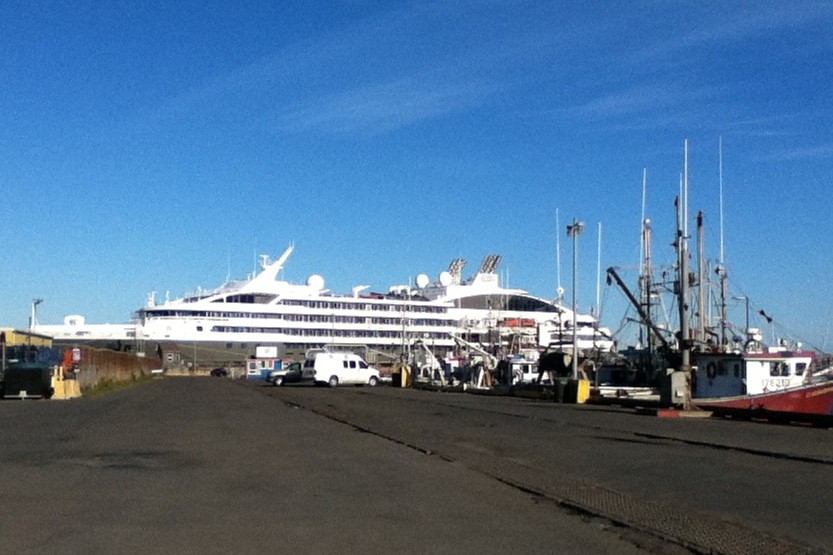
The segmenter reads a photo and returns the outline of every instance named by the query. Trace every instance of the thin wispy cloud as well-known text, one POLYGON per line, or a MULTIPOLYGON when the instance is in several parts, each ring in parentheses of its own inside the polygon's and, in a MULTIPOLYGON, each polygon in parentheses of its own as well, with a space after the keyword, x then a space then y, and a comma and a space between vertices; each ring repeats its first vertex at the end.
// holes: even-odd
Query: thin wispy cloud
POLYGON ((833 143, 826 144, 808 147, 788 149, 784 149, 773 154, 770 158, 778 161, 792 161, 818 159, 829 159, 833 158, 833 143))
POLYGON ((423 120, 471 109, 483 103, 492 95, 500 91, 502 87, 494 83, 469 82, 465 83, 428 83, 409 78, 396 81, 367 86, 320 98, 291 107, 276 117, 277 127, 283 131, 296 132, 310 131, 328 133, 350 133, 355 132, 374 134, 385 132, 423 120))
POLYGON ((685 27, 680 28, 681 32, 666 39, 655 41, 636 53, 631 61, 641 63, 682 54, 709 43, 719 43, 735 42, 784 29, 791 29, 829 20, 833 15, 833 5, 829 2, 779 2, 768 5, 756 4, 753 10, 732 13, 716 19, 710 16, 711 23, 704 16, 703 21, 694 20, 689 23, 692 30, 685 32, 685 27))
POLYGON ((662 112, 667 116, 668 109, 688 107, 693 103, 700 103, 718 98, 723 91, 717 87, 709 87, 689 88, 674 84, 654 84, 634 87, 613 92, 568 109, 567 113, 571 116, 598 119, 615 118, 657 112, 662 112))
MULTIPOLYGON (((352 26, 310 37, 297 43, 284 45, 274 54, 205 79, 162 101, 151 110, 136 114, 127 124, 134 129, 148 130, 158 124, 210 118, 237 119, 259 125, 264 121, 272 122, 271 128, 286 132, 345 133, 349 132, 380 133, 446 114, 459 113, 480 106, 495 94, 520 85, 535 72, 524 71, 524 64, 537 62, 541 52, 567 42, 577 30, 546 34, 534 29, 507 37, 497 34, 477 43, 450 43, 451 48, 426 61, 422 48, 433 47, 433 42, 423 38, 440 19, 452 18, 451 9, 436 10, 418 5, 357 21, 352 26), (368 74, 341 75, 341 67, 356 67, 355 60, 369 58, 378 63, 368 66, 368 74)), ((466 14, 455 13, 465 20, 466 14)))
POLYGON ((813 118, 823 117, 823 114, 808 112, 791 112, 793 113, 772 114, 764 116, 743 118, 721 124, 721 133, 745 136, 758 137, 781 137, 796 136, 801 134, 800 127, 813 118))
POLYGON ((320 69, 357 55, 371 47, 374 37, 393 36, 413 15, 409 10, 389 12, 359 21, 350 26, 282 46, 274 53, 212 76, 208 76, 160 102, 150 110, 136 115, 131 120, 133 125, 140 128, 149 123, 186 116, 199 115, 219 104, 226 110, 231 107, 256 102, 256 95, 263 94, 272 98, 291 88, 299 76, 313 75, 320 69))

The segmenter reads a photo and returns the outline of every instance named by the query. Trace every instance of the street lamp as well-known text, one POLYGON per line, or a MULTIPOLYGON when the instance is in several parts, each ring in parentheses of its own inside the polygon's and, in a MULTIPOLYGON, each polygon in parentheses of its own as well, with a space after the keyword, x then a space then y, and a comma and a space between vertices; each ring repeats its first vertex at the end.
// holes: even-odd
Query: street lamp
POLYGON ((43 299, 37 298, 33 299, 30 320, 28 338, 28 343, 31 347, 32 341, 32 336, 34 329, 36 325, 36 312, 37 306, 43 302, 43 299))
POLYGON ((32 303, 32 309, 29 330, 31 334, 36 326, 36 314, 37 306, 43 302, 43 299, 39 298, 35 298, 32 303))
POLYGON ((567 226, 567 234, 573 241, 573 265, 572 288, 573 333, 572 373, 573 380, 578 378, 578 354, 577 325, 577 276, 578 254, 577 246, 578 240, 578 236, 584 231, 584 223, 579 221, 574 218, 573 223, 567 226))

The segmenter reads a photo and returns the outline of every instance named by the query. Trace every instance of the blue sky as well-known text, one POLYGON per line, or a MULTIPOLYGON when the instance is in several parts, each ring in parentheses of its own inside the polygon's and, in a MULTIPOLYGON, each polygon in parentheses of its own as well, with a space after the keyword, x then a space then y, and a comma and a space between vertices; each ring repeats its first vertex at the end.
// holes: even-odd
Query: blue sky
MULTIPOLYGON (((656 261, 671 262, 674 214, 685 137, 691 140, 691 212, 706 212, 710 257, 718 253, 718 137, 723 136, 726 256, 732 287, 775 318, 780 331, 833 349, 832 225, 829 198, 833 173, 833 71, 833 3, 828 1, 443 2, 8 2, 0 4, 0 176, 6 196, 1 228, 7 247, 0 275, 7 285, 0 301, 0 323, 25 327, 32 298, 43 298, 38 320, 58 324, 65 314, 84 314, 90 322, 126 322, 151 290, 176 296, 250 273, 257 252, 278 255, 291 242, 297 246, 284 275, 295 282, 319 272, 335 292, 365 283, 380 291, 424 272, 435 277, 456 256, 466 257, 472 272, 487 253, 501 253, 510 284, 550 298, 556 293, 556 233, 562 237, 562 284, 570 291, 571 251, 564 228, 574 216, 588 223, 579 243, 579 305, 586 311, 596 300, 596 225, 603 223, 602 264, 634 268, 638 262, 642 170, 648 170, 648 214, 654 220, 656 261)), ((626 309, 620 292, 603 288, 602 322, 617 329, 626 309)), ((740 302, 734 302, 733 319, 743 318, 740 302)))

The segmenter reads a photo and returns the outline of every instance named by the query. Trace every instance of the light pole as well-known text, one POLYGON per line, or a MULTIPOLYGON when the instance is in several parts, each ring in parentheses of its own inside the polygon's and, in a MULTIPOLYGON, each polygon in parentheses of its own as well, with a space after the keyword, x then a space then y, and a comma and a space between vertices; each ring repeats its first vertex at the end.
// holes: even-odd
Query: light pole
POLYGON ((574 218, 573 223, 567 226, 567 234, 573 241, 573 263, 572 292, 573 330, 572 375, 573 379, 578 379, 578 351, 577 328, 577 290, 578 240, 578 236, 584 231, 584 223, 579 221, 574 218))
POLYGON ((33 299, 31 311, 29 330, 28 337, 28 344, 31 345, 32 343, 32 336, 34 329, 36 325, 36 320, 37 306, 43 302, 43 299, 37 298, 33 299))
POLYGON ((36 321, 37 323, 36 316, 37 306, 43 302, 43 299, 39 298, 35 298, 32 303, 32 309, 29 330, 31 334, 36 326, 36 321))

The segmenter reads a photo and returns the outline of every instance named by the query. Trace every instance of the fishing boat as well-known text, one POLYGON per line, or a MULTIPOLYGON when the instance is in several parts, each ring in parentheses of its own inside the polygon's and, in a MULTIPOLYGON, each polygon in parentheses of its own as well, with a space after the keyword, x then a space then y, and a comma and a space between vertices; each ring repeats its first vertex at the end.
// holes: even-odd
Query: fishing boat
POLYGON ((793 417, 805 415, 833 416, 833 382, 825 368, 817 368, 815 352, 772 349, 758 352, 735 353, 705 352, 695 354, 696 365, 693 369, 692 390, 692 402, 695 406, 721 414, 793 417))
MULTIPOLYGON (((672 288, 679 313, 679 330, 670 336, 666 328, 658 325, 652 311, 656 291, 652 289, 652 271, 650 263, 650 222, 643 217, 643 256, 638 295, 632 294, 613 267, 607 273, 621 288, 639 315, 648 347, 642 361, 631 359, 624 361, 627 368, 639 368, 648 375, 660 377, 663 384, 651 383, 654 389, 667 392, 662 402, 689 408, 695 407, 723 414, 801 419, 833 416, 833 384, 829 362, 820 361, 817 353, 801 349, 800 343, 789 349, 787 341, 770 348, 764 345, 759 331, 749 327, 749 298, 744 296, 747 304, 746 325, 742 334, 726 334, 732 326, 726 317, 727 281, 721 237, 721 261, 712 272, 705 261, 702 212, 697 215, 698 254, 696 272, 689 272, 688 227, 688 144, 686 140, 684 169, 680 195, 675 202, 677 212, 676 269, 677 277, 672 288), (709 275, 718 275, 720 316, 715 326, 709 319, 709 275)), ((759 313, 771 323, 772 319, 762 309, 759 313)))

